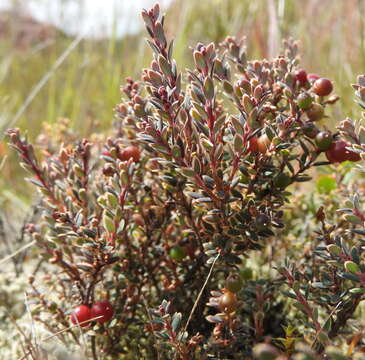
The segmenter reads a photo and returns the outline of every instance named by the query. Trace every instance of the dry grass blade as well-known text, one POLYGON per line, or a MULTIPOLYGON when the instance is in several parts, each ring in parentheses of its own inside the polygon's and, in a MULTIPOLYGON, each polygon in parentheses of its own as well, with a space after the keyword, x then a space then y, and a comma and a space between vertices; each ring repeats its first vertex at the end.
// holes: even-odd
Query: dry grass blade
MULTIPOLYGON (((343 303, 341 300, 332 310, 323 323, 324 324, 326 324, 337 310, 343 303)), ((314 348, 317 343, 318 337, 320 333, 321 332, 317 332, 315 337, 311 345, 311 348, 314 348)), ((321 330, 322 332, 322 329, 321 330)))
POLYGON ((25 245, 11 254, 0 260, 0 265, 1 265, 11 259, 15 256, 32 246, 37 242, 35 240, 25 245))
POLYGON ((2 170, 6 162, 8 156, 6 155, 1 159, 0 166, 0 172, 2 170))
POLYGON ((186 331, 194 313, 201 297, 205 288, 208 283, 211 276, 212 275, 215 264, 218 259, 220 255, 220 253, 218 253, 218 254, 215 258, 211 266, 210 270, 204 283, 193 306, 188 319, 184 328, 183 333, 183 335, 186 331))
POLYGON ((268 52, 269 58, 273 58, 278 51, 280 45, 279 26, 278 18, 274 0, 268 0, 269 23, 268 38, 268 52))
MULTIPOLYGON (((11 121, 5 127, 13 127, 28 107, 39 92, 44 86, 55 72, 62 64, 71 53, 78 45, 84 37, 84 34, 81 35, 74 39, 67 49, 65 50, 55 62, 51 68, 40 80, 32 89, 20 108, 18 110, 11 121)), ((3 128, 2 132, 5 130, 3 128)), ((4 135, 1 136, 4 137, 4 135)))
POLYGON ((23 338, 26 345, 26 348, 25 345, 24 346, 23 341, 20 341, 20 344, 23 350, 24 354, 21 358, 17 359, 19 360, 22 360, 27 358, 30 355, 34 359, 33 354, 37 353, 36 352, 36 350, 31 341, 27 336, 22 329, 17 323, 13 316, 9 313, 8 312, 8 317, 9 317, 11 321, 19 332, 23 338))
MULTIPOLYGON (((43 338, 38 341, 38 343, 46 342, 46 341, 50 340, 59 335, 69 330, 78 327, 76 328, 80 328, 80 325, 91 321, 96 320, 102 317, 103 316, 98 316, 90 319, 71 326, 69 327, 56 332, 53 334, 49 336, 43 338)), ((29 354, 30 356, 31 350, 27 350, 29 351, 27 352, 20 358, 17 360, 22 360, 26 359, 29 354)), ((16 325, 19 331, 21 331, 21 333, 25 338, 25 335, 21 330, 18 325, 16 325)))

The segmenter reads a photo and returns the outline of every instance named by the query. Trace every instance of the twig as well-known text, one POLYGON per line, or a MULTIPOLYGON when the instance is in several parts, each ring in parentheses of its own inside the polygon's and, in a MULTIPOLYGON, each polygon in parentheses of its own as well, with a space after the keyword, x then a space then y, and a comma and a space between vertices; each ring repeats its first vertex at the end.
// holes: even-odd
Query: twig
POLYGON ((160 360, 160 354, 158 350, 158 343, 157 338, 154 331, 153 330, 153 323, 151 315, 149 312, 146 301, 143 294, 142 293, 141 297, 146 310, 147 316, 149 320, 153 336, 155 341, 155 345, 157 356, 157 360, 160 360))

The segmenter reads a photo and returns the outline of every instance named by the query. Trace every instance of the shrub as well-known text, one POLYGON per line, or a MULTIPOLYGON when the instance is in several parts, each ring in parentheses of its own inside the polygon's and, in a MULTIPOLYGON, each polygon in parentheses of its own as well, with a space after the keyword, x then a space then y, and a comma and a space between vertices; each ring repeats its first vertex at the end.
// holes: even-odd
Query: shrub
MULTIPOLYGON (((338 100, 338 96, 330 94, 334 85, 327 79, 317 79, 313 85, 299 67, 298 46, 293 40, 285 41, 283 53, 273 60, 247 61, 244 42, 229 36, 220 46, 198 44, 193 51, 195 67, 182 74, 173 58, 173 42, 166 39, 159 5, 142 12, 153 54, 150 68, 142 70, 142 81, 128 80, 122 88, 123 100, 116 108, 117 117, 113 133, 75 141, 72 134, 64 133, 56 144, 52 139, 42 138, 43 161, 17 128, 8 131, 11 144, 18 151, 22 166, 32 174, 30 181, 38 188, 41 198, 42 220, 26 228, 40 249, 39 253, 46 261, 47 277, 29 279, 33 317, 71 348, 87 340, 86 355, 93 358, 118 359, 198 359, 289 358, 295 351, 298 358, 314 359, 325 354, 339 358, 344 341, 343 330, 349 334, 348 320, 353 317, 364 293, 363 236, 364 217, 358 195, 353 195, 351 205, 339 210, 345 215, 341 221, 333 210, 340 200, 331 197, 327 208, 335 224, 327 223, 325 208, 313 206, 299 194, 292 193, 300 183, 312 181, 308 170, 347 160, 359 161, 363 152, 364 130, 349 119, 341 123, 337 133, 330 132, 325 125, 327 108, 338 100), (307 231, 295 222, 311 212, 317 222, 307 231), (302 244, 291 240, 296 231, 305 235, 302 244), (342 153, 330 154, 332 145, 340 143, 342 153), (322 154, 327 151, 328 162, 322 154)), ((338 185, 340 199, 349 195, 339 174, 337 181, 320 178, 318 198, 326 196, 338 185)), ((364 77, 358 77, 357 94, 363 102, 364 77)), ((351 344, 353 350, 362 348, 362 340, 354 335, 351 344)))

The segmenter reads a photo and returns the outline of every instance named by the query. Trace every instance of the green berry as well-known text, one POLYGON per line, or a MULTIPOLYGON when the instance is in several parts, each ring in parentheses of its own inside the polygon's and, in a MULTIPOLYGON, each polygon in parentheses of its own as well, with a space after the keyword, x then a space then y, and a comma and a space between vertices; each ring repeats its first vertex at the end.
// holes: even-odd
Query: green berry
POLYGON ((315 140, 317 146, 319 150, 323 151, 327 151, 330 147, 333 141, 333 138, 331 133, 327 131, 322 131, 317 134, 315 140))
POLYGON ((252 269, 248 267, 245 267, 241 269, 240 274, 241 278, 245 280, 251 280, 253 277, 253 273, 252 269))
POLYGON ((243 281, 242 280, 238 274, 232 274, 228 276, 225 282, 225 288, 234 293, 236 293, 240 291, 243 285, 243 281))
POLYGON ((323 106, 317 103, 313 103, 309 109, 305 111, 310 121, 318 121, 322 119, 324 115, 324 110, 323 106))
POLYGON ((180 261, 183 260, 186 255, 185 249, 182 247, 178 245, 172 247, 169 252, 169 256, 174 260, 176 261, 180 261))
POLYGON ((297 103, 300 109, 305 110, 309 109, 311 106, 313 102, 313 99, 311 95, 305 92, 304 92, 300 94, 299 95, 297 98, 297 103))
POLYGON ((317 127, 311 122, 306 122, 302 127, 303 133, 310 138, 315 138, 319 131, 317 127))

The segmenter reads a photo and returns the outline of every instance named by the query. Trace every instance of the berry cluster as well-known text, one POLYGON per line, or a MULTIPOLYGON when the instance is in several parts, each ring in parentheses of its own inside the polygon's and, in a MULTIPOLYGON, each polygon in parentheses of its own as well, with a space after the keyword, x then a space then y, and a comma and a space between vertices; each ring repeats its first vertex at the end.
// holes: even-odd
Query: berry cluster
POLYGON ((311 73, 309 75, 305 70, 301 69, 295 73, 297 83, 304 91, 298 95, 296 101, 299 108, 304 111, 309 121, 303 124, 303 131, 306 136, 315 140, 315 143, 319 152, 325 152, 327 158, 330 163, 340 163, 346 161, 351 161, 355 162, 360 160, 359 154, 351 151, 350 146, 351 144, 342 140, 336 140, 337 134, 332 135, 331 131, 321 131, 312 123, 321 120, 324 116, 324 105, 333 103, 339 99, 335 95, 324 101, 322 98, 330 95, 333 90, 333 84, 329 79, 320 77, 319 75, 311 73))
POLYGON ((92 321, 94 320, 99 323, 103 323, 107 322, 111 320, 114 314, 114 309, 112 304, 109 301, 105 300, 101 301, 95 303, 90 307, 86 305, 80 305, 75 308, 71 313, 70 319, 72 323, 81 327, 85 327, 89 326, 92 321))

